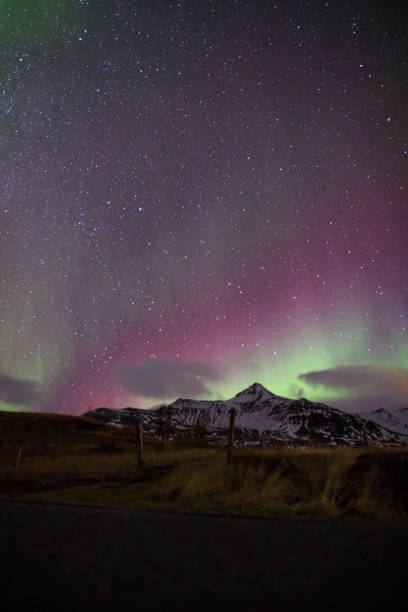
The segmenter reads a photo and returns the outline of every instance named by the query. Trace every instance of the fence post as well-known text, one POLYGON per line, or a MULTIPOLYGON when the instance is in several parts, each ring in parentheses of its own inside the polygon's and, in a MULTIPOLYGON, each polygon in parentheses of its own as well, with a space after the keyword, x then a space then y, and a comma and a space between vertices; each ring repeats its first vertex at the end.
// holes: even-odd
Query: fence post
POLYGON ((161 438, 161 442, 162 450, 165 451, 168 449, 168 439, 169 435, 168 434, 169 427, 168 418, 169 420, 167 406, 164 404, 160 406, 158 414, 158 430, 160 434, 161 438))
POLYGON ((229 411, 230 418, 229 423, 228 435, 227 454, 227 463, 230 463, 232 456, 233 447, 234 439, 234 427, 236 412, 234 408, 231 408, 229 411))
POLYGON ((368 446, 367 431, 365 425, 364 424, 363 434, 364 440, 364 444, 366 448, 368 446))
POLYGON ((21 445, 19 445, 19 446, 16 459, 14 474, 14 476, 16 476, 20 465, 20 463, 22 451, 23 446, 21 445))
POLYGON ((163 420, 162 431, 162 450, 167 452, 168 448, 168 427, 167 416, 165 416, 163 420))
POLYGON ((144 466, 143 451, 143 418, 140 414, 136 426, 136 436, 137 458, 137 468, 141 470, 144 466))

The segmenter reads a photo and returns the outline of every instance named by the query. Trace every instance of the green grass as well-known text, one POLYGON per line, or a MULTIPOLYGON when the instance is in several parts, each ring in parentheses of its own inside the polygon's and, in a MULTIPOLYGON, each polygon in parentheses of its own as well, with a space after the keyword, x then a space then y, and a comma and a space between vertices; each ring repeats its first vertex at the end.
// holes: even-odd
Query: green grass
POLYGON ((195 513, 205 513, 298 519, 371 521, 397 523, 406 522, 408 517, 408 450, 353 448, 296 450, 285 448, 235 450, 231 464, 227 464, 223 449, 173 447, 164 453, 157 442, 145 440, 145 469, 137 471, 134 433, 110 426, 87 422, 77 418, 51 415, 13 415, 6 418, 0 412, 0 432, 2 443, 0 450, 0 477, 2 497, 22 500, 195 513), (17 449, 24 444, 18 473, 14 474, 17 449))

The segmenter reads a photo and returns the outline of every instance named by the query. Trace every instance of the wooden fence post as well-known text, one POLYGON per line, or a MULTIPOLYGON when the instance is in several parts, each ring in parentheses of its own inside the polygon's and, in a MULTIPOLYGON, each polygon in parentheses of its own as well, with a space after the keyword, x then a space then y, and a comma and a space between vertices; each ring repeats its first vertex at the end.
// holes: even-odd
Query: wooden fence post
POLYGON ((19 445, 19 446, 16 459, 14 474, 14 476, 16 476, 20 465, 20 463, 22 451, 23 446, 21 445, 19 445))
POLYGON ((158 426, 158 430, 160 434, 161 438, 162 451, 167 451, 168 447, 169 429, 169 417, 167 407, 164 403, 159 409, 158 426))
POLYGON ((234 408, 231 408, 229 411, 230 418, 229 423, 228 435, 227 454, 227 463, 230 463, 232 456, 233 447, 234 439, 234 427, 236 412, 234 408))
POLYGON ((162 449, 164 452, 168 450, 168 427, 167 416, 163 418, 162 429, 162 449))
POLYGON ((363 432, 364 444, 366 448, 368 446, 367 431, 365 426, 364 424, 363 432))
POLYGON ((143 418, 140 414, 136 426, 136 436, 137 458, 137 468, 141 470, 144 466, 143 451, 143 418))

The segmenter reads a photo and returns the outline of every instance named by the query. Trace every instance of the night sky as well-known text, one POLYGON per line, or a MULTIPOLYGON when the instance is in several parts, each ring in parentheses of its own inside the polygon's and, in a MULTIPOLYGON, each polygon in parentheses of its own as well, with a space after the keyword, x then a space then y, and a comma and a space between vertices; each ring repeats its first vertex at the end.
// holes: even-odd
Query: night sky
POLYGON ((0 7, 0 408, 81 414, 90 406, 149 406, 179 397, 228 398, 256 380, 277 394, 319 400, 347 410, 408 406, 408 200, 407 196, 408 122, 408 15, 394 2, 275 1, 53 0, 1 1, 0 7))

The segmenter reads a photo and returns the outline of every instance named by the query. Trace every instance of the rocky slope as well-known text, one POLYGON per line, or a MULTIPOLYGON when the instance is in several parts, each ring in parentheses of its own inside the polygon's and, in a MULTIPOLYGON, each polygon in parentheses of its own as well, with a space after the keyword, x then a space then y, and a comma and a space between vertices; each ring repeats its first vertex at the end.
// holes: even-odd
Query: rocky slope
POLYGON ((408 435, 408 408, 404 408, 393 410, 388 410, 384 408, 380 408, 375 410, 366 412, 358 413, 362 418, 369 420, 396 433, 408 435))

